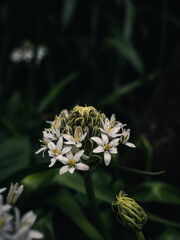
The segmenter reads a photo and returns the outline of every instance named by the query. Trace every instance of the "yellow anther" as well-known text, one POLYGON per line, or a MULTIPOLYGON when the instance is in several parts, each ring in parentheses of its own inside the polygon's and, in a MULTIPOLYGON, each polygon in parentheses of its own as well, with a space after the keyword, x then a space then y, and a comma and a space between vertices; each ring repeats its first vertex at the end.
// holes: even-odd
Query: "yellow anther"
POLYGON ((57 115, 56 114, 55 120, 55 124, 57 127, 58 129, 60 126, 59 119, 57 115))
POLYGON ((70 167, 71 166, 75 167, 73 166, 75 166, 75 161, 73 160, 69 160, 70 167))
POLYGON ((105 151, 108 151, 110 147, 107 143, 104 147, 105 151))
POLYGON ((54 149, 53 148, 54 154, 60 154, 61 153, 58 149, 54 149))
POLYGON ((107 134, 109 134, 111 130, 111 128, 110 126, 107 130, 107 134))

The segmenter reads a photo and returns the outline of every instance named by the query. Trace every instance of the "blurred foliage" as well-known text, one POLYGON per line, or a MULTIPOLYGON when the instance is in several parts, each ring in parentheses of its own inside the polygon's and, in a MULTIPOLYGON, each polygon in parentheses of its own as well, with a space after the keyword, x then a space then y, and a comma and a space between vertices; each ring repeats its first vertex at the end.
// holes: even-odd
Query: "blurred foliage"
MULTIPOLYGON (((173 49, 178 40, 178 35, 180 31, 180 21, 177 1, 172 2, 165 0, 160 1, 124 0, 92 0, 32 1, 0 1, 0 28, 1 32, 0 43, 0 148, 0 186, 9 186, 10 182, 17 179, 24 170, 22 182, 25 186, 25 191, 18 204, 23 211, 34 209, 38 215, 37 228, 44 232, 45 238, 54 240, 79 236, 78 239, 102 239, 91 218, 91 209, 89 209, 81 174, 66 175, 59 177, 57 168, 45 171, 47 164, 41 168, 35 167, 42 163, 48 164, 49 158, 33 154, 39 147, 38 139, 42 137, 41 131, 45 126, 45 121, 50 120, 64 108, 71 109, 75 104, 84 105, 92 105, 108 115, 115 113, 118 120, 128 123, 133 135, 139 125, 139 121, 161 75, 173 49), (10 59, 11 52, 26 40, 30 41, 35 46, 45 44, 48 50, 47 54, 38 65, 34 58, 28 62, 13 63, 10 59), (39 173, 29 174, 37 171, 39 173)), ((141 171, 123 168, 123 163, 133 151, 122 148, 118 157, 113 159, 114 163, 111 168, 99 167, 93 176, 99 206, 106 225, 114 239, 134 239, 133 234, 122 227, 117 221, 111 210, 111 202, 115 199, 115 195, 122 189, 142 205, 148 213, 149 220, 143 231, 147 240, 173 240, 180 239, 180 206, 180 192, 176 187, 156 179, 150 174, 153 158, 153 150, 148 141, 144 139, 137 143, 137 148, 145 148, 144 158, 147 166, 143 175, 141 171), (122 174, 126 170, 126 176, 122 179, 122 174), (136 177, 141 183, 136 184, 136 177), (116 165, 122 166, 118 169, 116 165)))

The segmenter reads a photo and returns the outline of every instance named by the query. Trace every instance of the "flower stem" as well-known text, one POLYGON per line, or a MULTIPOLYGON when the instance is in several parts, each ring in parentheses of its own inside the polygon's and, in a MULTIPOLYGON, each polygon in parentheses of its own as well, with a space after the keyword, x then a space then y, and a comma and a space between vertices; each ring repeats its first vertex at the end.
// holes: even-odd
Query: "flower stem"
POLYGON ((145 240, 144 236, 142 232, 143 231, 135 231, 136 237, 137 235, 137 240, 145 240))
POLYGON ((105 226, 100 214, 96 199, 94 190, 92 182, 92 177, 90 172, 88 171, 86 172, 84 172, 84 180, 86 191, 87 196, 91 207, 95 223, 96 223, 100 230, 103 236, 103 239, 106 240, 112 240, 112 239, 109 234, 107 230, 106 226, 105 226))

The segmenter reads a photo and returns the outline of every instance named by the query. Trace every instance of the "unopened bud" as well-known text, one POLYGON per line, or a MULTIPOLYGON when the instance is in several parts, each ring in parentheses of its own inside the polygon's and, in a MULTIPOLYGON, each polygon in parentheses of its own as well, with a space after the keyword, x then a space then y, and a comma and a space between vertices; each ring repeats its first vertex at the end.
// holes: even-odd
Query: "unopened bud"
POLYGON ((7 203, 12 205, 16 203, 17 200, 22 193, 23 192, 24 186, 22 185, 19 186, 19 185, 17 182, 14 186, 13 183, 11 183, 10 189, 8 194, 7 197, 6 201, 7 203))

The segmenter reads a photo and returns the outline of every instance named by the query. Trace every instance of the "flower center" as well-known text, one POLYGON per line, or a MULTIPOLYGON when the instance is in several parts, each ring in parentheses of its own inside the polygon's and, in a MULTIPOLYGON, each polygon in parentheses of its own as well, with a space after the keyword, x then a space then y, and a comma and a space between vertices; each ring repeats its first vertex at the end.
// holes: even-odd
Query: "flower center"
POLYGON ((75 161, 73 160, 69 160, 70 167, 71 166, 75 167, 73 166, 75 166, 75 161))
POLYGON ((104 147, 105 150, 108 151, 110 147, 107 143, 104 147))
POLYGON ((54 149, 53 148, 54 154, 60 154, 61 153, 58 149, 54 149))
POLYGON ((0 218, 0 230, 2 226, 3 228, 3 226, 5 222, 5 218, 0 218))

